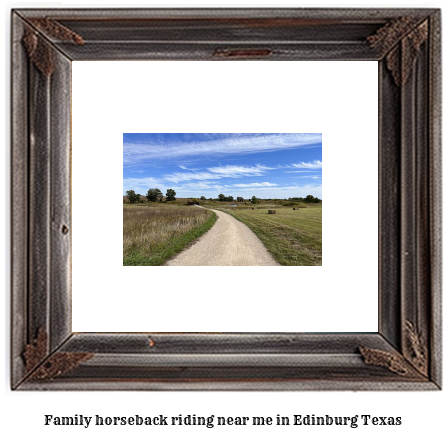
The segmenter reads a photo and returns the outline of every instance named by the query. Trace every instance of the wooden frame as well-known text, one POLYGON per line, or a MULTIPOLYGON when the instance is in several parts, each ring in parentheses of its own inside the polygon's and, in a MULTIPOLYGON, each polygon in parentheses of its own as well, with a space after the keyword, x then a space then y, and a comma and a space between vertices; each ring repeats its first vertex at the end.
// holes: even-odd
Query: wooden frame
POLYGON ((441 63, 440 10, 428 9, 181 9, 93 10, 32 9, 12 11, 12 389, 41 389, 212 390, 425 390, 441 388, 441 63), (346 334, 259 333, 183 334, 157 333, 71 333, 71 179, 71 60, 114 60, 143 59, 240 60, 376 60, 379 66, 379 312, 379 333, 346 334))

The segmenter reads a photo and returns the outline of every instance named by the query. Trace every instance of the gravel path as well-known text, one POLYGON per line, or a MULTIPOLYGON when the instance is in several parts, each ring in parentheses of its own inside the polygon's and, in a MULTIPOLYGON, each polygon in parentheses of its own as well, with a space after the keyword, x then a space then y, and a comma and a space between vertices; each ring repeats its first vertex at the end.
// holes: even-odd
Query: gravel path
POLYGON ((274 260, 261 241, 246 225, 226 213, 217 210, 213 210, 219 218, 212 228, 200 238, 193 245, 182 252, 166 263, 166 266, 278 266, 279 264, 274 260))

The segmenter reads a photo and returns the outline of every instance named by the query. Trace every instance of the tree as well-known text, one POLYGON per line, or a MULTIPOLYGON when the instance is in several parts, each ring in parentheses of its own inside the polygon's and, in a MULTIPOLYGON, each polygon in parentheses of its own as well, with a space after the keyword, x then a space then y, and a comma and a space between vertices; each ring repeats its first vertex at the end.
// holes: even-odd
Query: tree
POLYGON ((139 196, 141 195, 137 195, 134 190, 129 190, 125 192, 129 200, 129 202, 133 204, 134 203, 139 202, 139 196))
POLYGON ((149 189, 146 196, 148 201, 151 202, 155 202, 161 198, 163 198, 163 195, 161 191, 157 188, 153 189, 152 187, 151 189, 149 189))
POLYGON ((234 200, 233 196, 228 196, 226 200, 229 202, 233 202, 234 200))
POLYGON ((206 200, 206 197, 205 196, 201 196, 200 199, 202 200, 206 200))
POLYGON ((221 202, 223 202, 225 199, 225 195, 223 194, 219 194, 218 196, 218 200, 221 202))
POLYGON ((243 202, 244 201, 243 197, 237 197, 237 202, 243 202))
POLYGON ((166 193, 166 201, 174 201, 177 199, 175 198, 176 192, 172 189, 168 189, 166 193))
POLYGON ((149 189, 146 195, 148 202, 155 202, 157 199, 156 192, 155 194, 155 189, 149 189))
POLYGON ((142 202, 141 197, 141 195, 140 194, 136 194, 136 203, 138 203, 142 202))
POLYGON ((255 196, 253 196, 251 200, 252 204, 259 204, 260 200, 255 196))
POLYGON ((314 201, 314 197, 311 195, 307 195, 304 201, 304 202, 309 203, 313 203, 314 201))

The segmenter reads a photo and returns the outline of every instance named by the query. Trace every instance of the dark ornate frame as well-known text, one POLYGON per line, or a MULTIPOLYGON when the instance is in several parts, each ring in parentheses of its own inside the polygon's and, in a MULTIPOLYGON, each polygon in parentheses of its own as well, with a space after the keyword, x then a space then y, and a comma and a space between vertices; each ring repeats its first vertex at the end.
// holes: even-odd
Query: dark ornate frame
POLYGON ((12 16, 12 388, 26 390, 47 389, 206 390, 425 390, 441 388, 441 62, 440 9, 179 9, 89 10, 13 10, 12 16), (71 60, 266 60, 378 60, 379 90, 379 333, 243 333, 71 333, 71 60))

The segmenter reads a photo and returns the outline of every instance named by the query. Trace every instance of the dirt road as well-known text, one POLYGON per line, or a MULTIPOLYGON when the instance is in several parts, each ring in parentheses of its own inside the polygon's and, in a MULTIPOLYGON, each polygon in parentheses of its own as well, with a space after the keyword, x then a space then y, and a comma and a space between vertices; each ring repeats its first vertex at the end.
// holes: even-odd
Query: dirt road
POLYGON ((247 226, 230 215, 216 210, 212 210, 218 215, 218 219, 212 228, 195 243, 191 246, 166 263, 166 266, 275 266, 279 265, 268 252, 261 241, 247 226))

